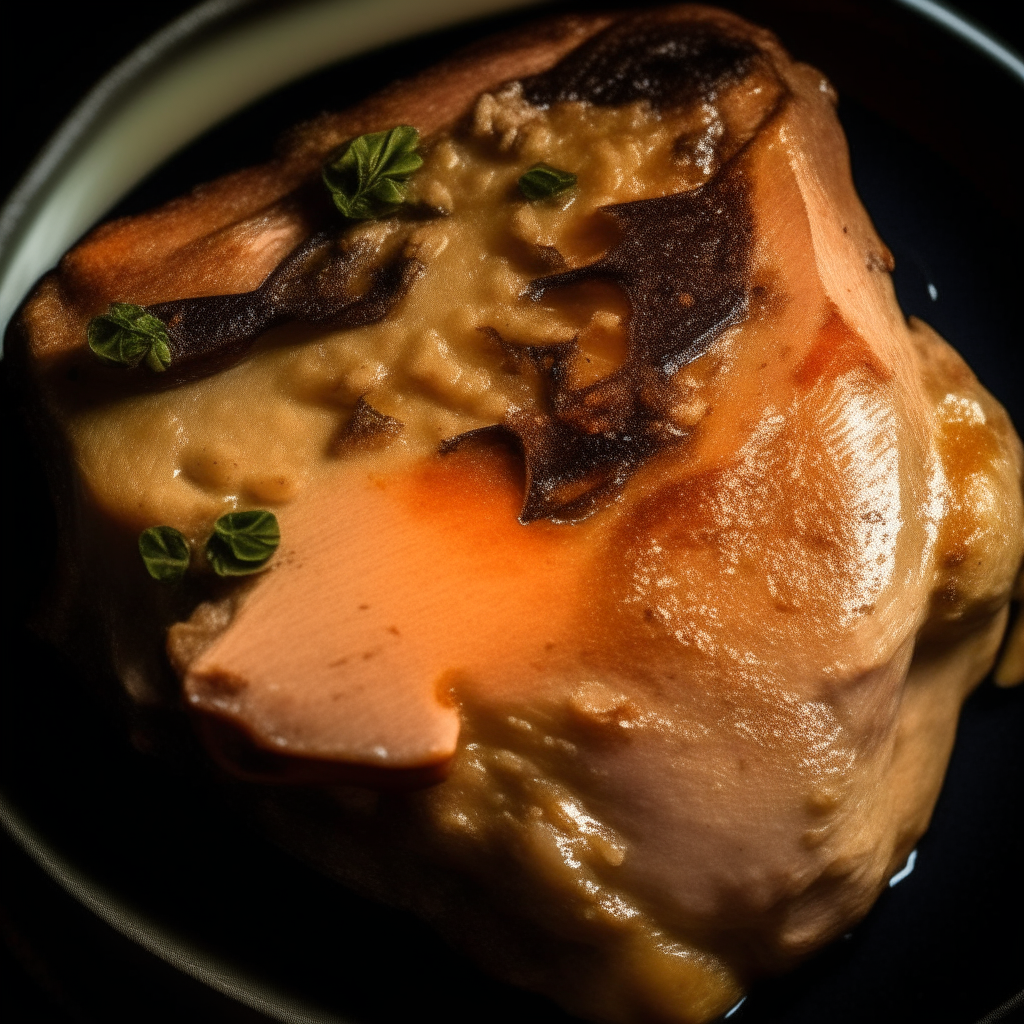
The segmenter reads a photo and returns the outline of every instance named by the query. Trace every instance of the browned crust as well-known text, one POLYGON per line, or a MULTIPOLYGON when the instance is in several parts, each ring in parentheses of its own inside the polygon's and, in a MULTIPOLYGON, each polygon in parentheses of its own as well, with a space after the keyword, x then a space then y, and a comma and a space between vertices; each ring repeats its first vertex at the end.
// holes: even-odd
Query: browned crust
POLYGON ((613 20, 606 16, 572 17, 550 20, 485 40, 406 80, 398 81, 349 110, 323 115, 286 133, 272 161, 223 176, 151 211, 100 225, 62 259, 56 271, 45 277, 22 312, 31 354, 38 359, 59 355, 84 343, 84 323, 114 300, 146 304, 178 298, 249 291, 257 286, 312 227, 294 191, 318 175, 324 156, 346 139, 401 123, 413 124, 425 136, 460 118, 479 94, 509 79, 543 70, 613 20))
MULTIPOLYGON (((403 123, 413 124, 426 136, 463 117, 479 95, 507 81, 544 71, 582 42, 627 14, 567 16, 537 22, 482 41, 406 80, 399 81, 347 111, 323 115, 290 131, 281 142, 277 156, 267 163, 226 175, 154 210, 101 225, 63 258, 56 271, 44 278, 26 305, 21 318, 31 357, 45 361, 84 345, 86 322, 116 300, 144 305, 175 299, 242 292, 254 289, 313 228, 309 202, 303 202, 302 189, 316 179, 325 155, 347 138, 403 123)), ((690 19, 712 22, 745 35, 763 49, 783 55, 773 35, 726 12, 705 6, 685 5, 657 12, 666 21, 690 19)))
MULTIPOLYGON (((349 110, 324 115, 287 133, 271 161, 206 183, 152 211, 104 224, 85 237, 37 287, 14 328, 10 352, 12 368, 36 441, 43 445, 62 526, 61 575, 45 631, 93 665, 106 662, 110 628, 101 623, 118 617, 118 599, 109 600, 110 609, 82 606, 82 580, 89 576, 81 561, 82 537, 95 527, 77 491, 59 402, 53 401, 51 371, 73 372, 74 353, 84 347, 86 322, 116 300, 146 305, 194 296, 228 294, 255 289, 314 227, 305 194, 320 188, 319 173, 324 156, 348 137, 409 122, 426 135, 450 126, 466 115, 479 95, 509 81, 545 71, 602 29, 639 12, 631 11, 613 15, 570 16, 544 20, 481 42, 407 80, 397 82, 349 110)), ((667 21, 696 20, 748 39, 781 68, 791 63, 773 35, 732 14, 705 6, 683 5, 647 15, 667 21)), ((188 613, 162 604, 145 630, 116 642, 143 660, 162 647, 156 635, 188 613)), ((299 764, 287 774, 304 777, 306 766, 299 764)), ((168 678, 166 692, 174 700, 174 682, 168 678)))

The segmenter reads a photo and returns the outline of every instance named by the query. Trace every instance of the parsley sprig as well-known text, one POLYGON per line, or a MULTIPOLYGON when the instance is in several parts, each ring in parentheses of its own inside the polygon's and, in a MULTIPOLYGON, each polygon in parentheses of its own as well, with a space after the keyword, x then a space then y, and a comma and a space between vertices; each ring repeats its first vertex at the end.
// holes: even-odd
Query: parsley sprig
POLYGON ((385 131, 359 136, 336 150, 324 164, 322 176, 336 207, 345 217, 355 220, 376 219, 392 212, 405 201, 408 178, 423 165, 423 158, 418 154, 419 134, 415 127, 400 125, 385 131))
POLYGON ((87 340, 90 349, 104 362, 124 367, 134 367, 144 362, 149 369, 160 372, 167 369, 172 361, 166 324, 141 306, 129 303, 114 302, 109 305, 107 312, 92 319, 87 326, 87 340))
MULTIPOLYGON (((264 569, 280 544, 280 530, 276 516, 268 510, 256 509, 225 514, 217 519, 205 547, 207 561, 216 574, 222 577, 232 577, 252 575, 264 569)), ((190 568, 191 551, 188 539, 178 530, 165 524, 145 529, 138 538, 138 549, 146 570, 153 579, 162 582, 179 582, 190 568)))
POLYGON ((140 535, 138 541, 139 552, 148 573, 152 578, 161 582, 177 582, 183 578, 189 566, 190 560, 190 548, 187 540, 181 532, 170 526, 162 525, 146 529, 140 535))
POLYGON ((544 163, 537 163, 528 169, 518 180, 519 190, 526 199, 532 202, 555 196, 575 186, 577 182, 577 175, 571 172, 558 169, 544 163))
POLYGON ((216 520, 213 533, 206 544, 206 556, 215 573, 220 576, 242 576, 254 574, 262 570, 276 550, 280 542, 280 532, 276 516, 271 511, 258 509, 225 514, 216 520))

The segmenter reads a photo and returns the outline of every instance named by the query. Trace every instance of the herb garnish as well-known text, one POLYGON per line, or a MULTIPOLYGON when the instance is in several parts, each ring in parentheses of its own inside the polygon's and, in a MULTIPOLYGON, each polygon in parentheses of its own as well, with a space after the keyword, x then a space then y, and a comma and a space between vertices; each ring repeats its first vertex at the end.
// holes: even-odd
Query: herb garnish
POLYGON ((190 560, 190 550, 187 540, 181 532, 171 526, 155 526, 145 530, 139 535, 138 548, 147 572, 153 579, 163 582, 177 582, 186 574, 190 560))
POLYGON ((163 371, 170 365, 171 359, 167 330, 164 322, 141 306, 128 303, 112 302, 106 313, 92 319, 87 326, 87 338, 90 349, 105 362, 124 367, 134 367, 143 361, 150 370, 163 371))
MULTIPOLYGON (((208 367, 239 357, 266 328, 291 320, 328 325, 336 329, 380 322, 424 268, 416 258, 402 256, 377 266, 373 254, 344 247, 345 222, 336 222, 304 239, 254 291, 167 301, 145 307, 127 303, 111 303, 106 314, 94 318, 87 327, 88 346, 101 360, 127 368, 144 364, 154 372, 204 360, 208 367), (370 288, 364 285, 369 270, 370 288)), ((405 200, 407 179, 424 163, 416 151, 420 134, 412 126, 398 126, 388 131, 359 136, 335 152, 323 167, 323 179, 338 210, 351 220, 372 219, 390 213, 405 200)))
POLYGON ((261 571, 274 553, 280 543, 280 533, 276 516, 268 510, 250 510, 230 513, 220 517, 214 525, 214 532, 206 546, 206 555, 214 571, 220 576, 245 576, 261 571))
MULTIPOLYGON (((212 372, 240 358, 265 329, 290 321, 329 325, 333 329, 363 326, 381 321, 423 271, 423 265, 417 258, 400 255, 380 264, 376 255, 368 249, 344 247, 345 223, 340 221, 327 230, 319 230, 300 243, 255 290, 245 293, 205 296, 161 302, 145 307, 130 307, 147 317, 142 323, 167 341, 157 354, 165 362, 146 360, 146 365, 159 370, 170 367, 173 374, 190 363, 200 373, 212 372)), ((90 348, 102 358, 130 365, 126 360, 117 360, 116 346, 111 357, 96 347, 90 334, 90 348)), ((98 318, 90 324, 90 332, 111 330, 110 326, 97 326, 98 318)), ((114 303, 112 309, 126 304, 114 303)))
POLYGON ((531 167, 519 178, 518 186, 523 196, 531 202, 555 196, 575 186, 578 178, 574 173, 557 169, 545 163, 537 163, 531 167))
POLYGON ((401 125, 386 131, 359 136, 335 151, 324 164, 322 176, 337 208, 345 217, 356 220, 376 219, 391 212, 406 200, 406 181, 424 162, 416 151, 419 141, 419 132, 413 126, 401 125))

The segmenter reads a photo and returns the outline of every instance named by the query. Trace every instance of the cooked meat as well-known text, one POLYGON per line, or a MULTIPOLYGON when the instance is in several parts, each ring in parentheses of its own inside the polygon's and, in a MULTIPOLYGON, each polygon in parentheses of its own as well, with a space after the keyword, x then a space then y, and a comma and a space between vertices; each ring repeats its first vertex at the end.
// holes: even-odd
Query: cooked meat
MULTIPOLYGON (((855 195, 831 86, 815 69, 793 62, 769 33, 711 8, 685 7, 649 14, 555 20, 474 50, 355 109, 298 130, 275 162, 219 180, 155 212, 98 228, 39 287, 21 317, 27 370, 64 494, 69 565, 56 635, 90 622, 135 701, 186 704, 218 763, 248 781, 270 829, 345 881, 428 917, 497 974, 546 993, 589 1020, 698 1023, 727 1010, 753 977, 785 969, 860 919, 925 829, 943 778, 962 701, 994 664, 1024 554, 1021 444, 1005 413, 952 349, 924 323, 902 317, 891 284, 892 259, 855 195), (218 515, 256 507, 275 509, 282 542, 267 570, 239 582, 200 571, 170 589, 148 577, 137 555, 139 530, 169 524, 198 552, 218 515), (389 215, 357 222, 340 216, 318 174, 339 143, 399 125, 418 128, 421 163, 389 215), (104 366, 86 346, 87 325, 114 301, 141 306, 167 338, 166 370, 104 366), (535 164, 557 185, 541 200, 516 183, 535 164), (162 636, 168 630, 174 684, 161 672, 162 636)), ((1023 640, 1019 625, 998 679, 1020 682, 1023 640)))

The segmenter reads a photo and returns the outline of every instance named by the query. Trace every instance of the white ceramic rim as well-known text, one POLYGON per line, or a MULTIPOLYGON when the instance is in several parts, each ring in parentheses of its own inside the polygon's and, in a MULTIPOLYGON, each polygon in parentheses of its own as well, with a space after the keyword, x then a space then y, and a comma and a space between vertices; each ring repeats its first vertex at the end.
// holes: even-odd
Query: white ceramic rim
POLYGON ((1000 65, 1018 80, 1018 84, 1024 84, 1024 59, 1013 50, 987 33, 958 12, 934 0, 894 0, 898 3, 928 18, 976 48, 1000 65))
MULTIPOLYGON (((546 0, 256 0, 206 0, 148 40, 102 79, 62 124, 0 211, 0 339, 17 307, 41 275, 139 181, 181 147, 262 95, 347 57, 460 22, 541 4, 546 0)), ((224 995, 285 1024, 353 1024, 350 1020, 272 987, 165 928, 75 867, 43 838, 0 791, 0 824, 54 881, 113 928, 179 970, 224 995)), ((948 7, 930 0, 892 0, 938 24, 987 55, 1024 85, 1024 60, 948 7)))

